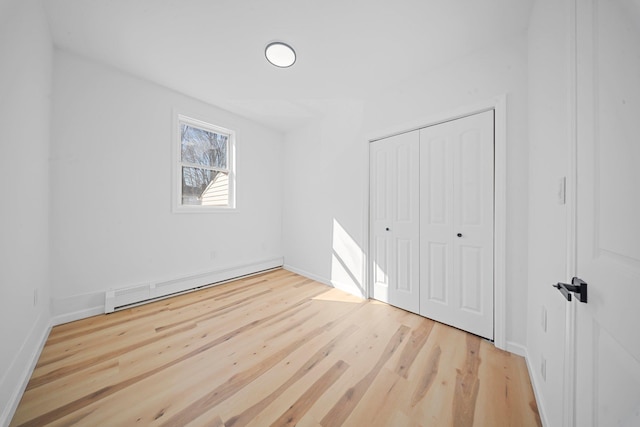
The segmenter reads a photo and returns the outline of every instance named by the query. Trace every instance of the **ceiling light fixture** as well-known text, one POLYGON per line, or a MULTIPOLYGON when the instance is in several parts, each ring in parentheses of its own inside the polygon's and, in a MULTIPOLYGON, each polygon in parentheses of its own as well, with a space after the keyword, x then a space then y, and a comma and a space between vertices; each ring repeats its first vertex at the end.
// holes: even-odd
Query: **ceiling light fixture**
POLYGON ((267 45, 265 49, 265 56, 268 61, 272 64, 278 67, 285 68, 292 66, 296 60, 296 54, 293 48, 287 44, 282 42, 272 42, 267 45))

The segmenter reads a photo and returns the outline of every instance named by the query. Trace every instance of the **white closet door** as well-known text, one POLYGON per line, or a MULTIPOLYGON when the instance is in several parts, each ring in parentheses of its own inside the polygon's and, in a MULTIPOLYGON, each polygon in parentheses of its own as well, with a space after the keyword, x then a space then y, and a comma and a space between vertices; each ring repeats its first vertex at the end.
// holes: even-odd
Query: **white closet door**
POLYGON ((373 298, 415 313, 419 311, 419 145, 418 130, 371 143, 371 213, 371 249, 373 269, 373 298))
POLYGON ((493 267, 494 203, 494 121, 493 110, 422 129, 420 133, 420 277, 421 286, 420 314, 489 339, 493 339, 494 299, 493 267))

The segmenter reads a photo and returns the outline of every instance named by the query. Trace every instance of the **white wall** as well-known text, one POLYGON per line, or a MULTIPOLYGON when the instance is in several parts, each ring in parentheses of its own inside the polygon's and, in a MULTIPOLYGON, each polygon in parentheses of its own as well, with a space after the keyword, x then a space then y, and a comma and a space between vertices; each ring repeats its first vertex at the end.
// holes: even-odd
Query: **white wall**
POLYGON ((52 280, 54 316, 87 313, 104 304, 104 290, 181 277, 282 256, 281 240, 282 170, 282 135, 235 115, 156 85, 68 53, 56 50, 54 62, 54 99, 51 176, 52 194, 52 280), (172 214, 172 124, 174 110, 237 131, 237 213, 172 214))
POLYGON ((334 100, 328 102, 322 116, 312 123, 286 135, 284 171, 283 240, 285 251, 285 266, 295 271, 359 296, 364 296, 364 249, 366 180, 367 154, 362 139, 363 102, 353 100, 334 100))
POLYGON ((530 140, 529 215, 529 257, 527 339, 527 347, 533 382, 538 393, 538 405, 547 418, 547 424, 553 426, 562 424, 565 311, 566 301, 551 285, 559 281, 568 281, 567 272, 567 205, 558 204, 557 195, 559 178, 567 176, 569 168, 569 145, 571 136, 570 119, 570 78, 569 0, 538 0, 532 11, 529 30, 529 136, 530 140), (547 314, 547 331, 544 332, 541 324, 543 307, 547 314), (541 364, 546 358, 546 381, 541 376, 541 364))
POLYGON ((48 174, 50 106, 52 58, 52 43, 42 7, 38 0, 11 0, 2 2, 0 9, 0 192, 1 215, 0 234, 0 425, 8 424, 31 368, 30 363, 39 350, 39 345, 48 330, 49 320, 49 185, 48 174), (38 294, 34 305, 34 291, 38 294))
POLYGON ((527 90, 527 51, 525 34, 471 55, 427 74, 405 82, 400 82, 392 88, 382 88, 360 103, 353 101, 336 101, 336 109, 313 123, 286 136, 285 153, 284 248, 286 265, 357 294, 364 283, 362 277, 365 261, 362 251, 365 247, 367 231, 365 227, 368 156, 367 138, 407 123, 415 123, 443 113, 488 100, 498 95, 507 94, 508 117, 507 146, 507 341, 522 349, 526 341, 526 296, 528 199, 527 90), (336 228, 340 237, 340 243, 335 242, 336 228), (348 259, 340 263, 336 258, 348 259))

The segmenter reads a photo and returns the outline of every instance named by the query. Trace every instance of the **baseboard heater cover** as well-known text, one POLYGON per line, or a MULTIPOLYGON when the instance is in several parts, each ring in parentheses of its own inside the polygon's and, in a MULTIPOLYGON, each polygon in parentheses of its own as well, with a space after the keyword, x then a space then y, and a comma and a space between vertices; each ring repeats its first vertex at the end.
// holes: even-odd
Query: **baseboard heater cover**
POLYGON ((279 258, 254 264, 203 273, 186 277, 164 281, 147 283, 115 289, 110 289, 105 292, 105 314, 185 293, 221 284, 230 280, 252 275, 273 269, 282 267, 283 259, 279 258))

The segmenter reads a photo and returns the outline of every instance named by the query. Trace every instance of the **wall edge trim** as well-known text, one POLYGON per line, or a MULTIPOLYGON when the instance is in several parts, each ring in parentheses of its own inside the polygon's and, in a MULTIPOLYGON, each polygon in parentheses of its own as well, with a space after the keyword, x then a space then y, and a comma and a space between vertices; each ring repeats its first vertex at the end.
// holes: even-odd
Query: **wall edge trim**
POLYGON ((544 403, 542 399, 542 393, 541 386, 536 380, 537 377, 534 374, 534 368, 531 364, 531 361, 526 347, 518 344, 513 343, 509 343, 509 346, 518 347, 525 352, 522 356, 523 356, 525 360, 529 376, 532 386, 537 407, 541 422, 543 427, 549 426, 546 414, 544 403))
MULTIPOLYGON (((19 387, 14 390, 6 404, 1 410, 0 417, 0 426, 8 426, 14 416, 20 401, 29 381, 52 328, 51 318, 47 319, 46 313, 41 313, 28 334, 16 356, 7 370, 7 374, 13 371, 18 360, 27 360, 24 369, 17 375, 19 387), (32 340, 35 344, 32 349, 27 348, 32 340)), ((8 386, 4 383, 8 376, 8 374, 1 379, 0 387, 8 386)))

